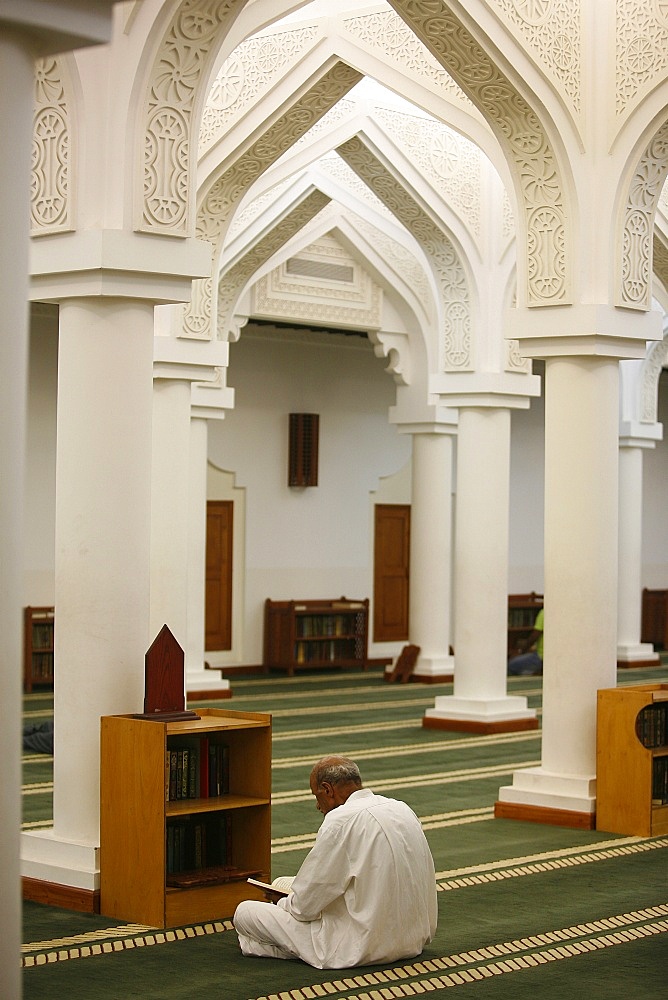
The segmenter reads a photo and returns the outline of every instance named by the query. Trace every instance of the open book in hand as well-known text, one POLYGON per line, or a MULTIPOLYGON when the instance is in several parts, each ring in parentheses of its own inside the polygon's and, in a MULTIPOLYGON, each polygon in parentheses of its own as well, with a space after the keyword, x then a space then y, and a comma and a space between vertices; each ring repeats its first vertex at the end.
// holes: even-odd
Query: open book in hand
POLYGON ((264 894, 266 899, 271 902, 275 902, 279 899, 288 895, 291 890, 291 886, 294 878, 290 876, 285 876, 274 879, 270 884, 251 877, 247 879, 248 883, 260 889, 264 894))

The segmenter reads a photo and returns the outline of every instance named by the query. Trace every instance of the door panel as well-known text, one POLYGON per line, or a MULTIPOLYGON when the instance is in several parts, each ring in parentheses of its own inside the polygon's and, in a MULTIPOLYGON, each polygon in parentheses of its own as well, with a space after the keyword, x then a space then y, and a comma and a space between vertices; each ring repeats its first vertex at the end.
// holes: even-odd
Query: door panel
POLYGON ((376 642, 408 639, 410 532, 410 505, 386 505, 375 506, 374 571, 374 607, 373 638, 376 642))
POLYGON ((207 507, 206 564, 205 613, 205 650, 224 650, 231 649, 232 643, 232 557, 233 535, 233 501, 208 501, 207 507))

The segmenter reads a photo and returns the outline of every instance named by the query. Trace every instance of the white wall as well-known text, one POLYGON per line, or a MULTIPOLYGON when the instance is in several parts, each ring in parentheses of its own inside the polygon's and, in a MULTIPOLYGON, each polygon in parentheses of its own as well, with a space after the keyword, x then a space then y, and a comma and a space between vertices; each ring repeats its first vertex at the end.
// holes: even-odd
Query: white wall
POLYGON ((664 440, 657 443, 654 449, 645 450, 643 456, 643 561, 641 581, 643 587, 663 589, 668 587, 668 386, 668 370, 663 369, 659 381, 658 406, 657 412, 658 420, 663 426, 664 440))
POLYGON ((368 342, 355 337, 312 335, 310 342, 284 331, 279 336, 245 329, 239 342, 231 346, 228 383, 235 388, 235 407, 222 422, 209 428, 209 460, 219 468, 234 472, 236 486, 246 490, 246 552, 245 631, 242 654, 245 664, 261 663, 263 603, 265 599, 354 598, 372 597, 372 566, 369 559, 372 512, 370 492, 379 489, 379 479, 393 475, 406 465, 412 442, 388 424, 388 409, 394 402, 394 384, 368 342), (298 489, 287 486, 288 448, 288 414, 292 412, 312 412, 320 414, 318 487, 298 489))
MULTIPOLYGON (((509 549, 509 593, 544 592, 543 568, 544 470, 544 397, 541 391, 541 396, 530 401, 530 410, 512 410, 511 419, 510 514, 509 549)), ((534 369, 538 374, 542 373, 543 365, 535 362, 534 369)))
POLYGON ((54 605, 55 547, 54 513, 55 509, 56 423, 58 331, 57 307, 37 303, 31 309, 29 368, 29 401, 27 419, 27 442, 24 529, 25 548, 24 552, 25 568, 22 599, 24 605, 54 605))

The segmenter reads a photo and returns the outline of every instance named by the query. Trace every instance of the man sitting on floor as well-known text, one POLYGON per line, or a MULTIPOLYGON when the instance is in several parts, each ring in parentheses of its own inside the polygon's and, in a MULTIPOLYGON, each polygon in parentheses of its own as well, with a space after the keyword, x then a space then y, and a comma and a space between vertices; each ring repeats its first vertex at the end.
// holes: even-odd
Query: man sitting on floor
POLYGON ((417 956, 434 936, 437 924, 436 882, 432 856, 417 815, 403 802, 375 794, 364 787, 356 763, 342 756, 328 756, 314 764, 309 783, 318 808, 325 815, 314 845, 294 879, 290 893, 275 904, 248 900, 240 903, 233 917, 243 955, 282 958, 298 958, 317 968, 344 968, 377 963, 384 963, 417 956))

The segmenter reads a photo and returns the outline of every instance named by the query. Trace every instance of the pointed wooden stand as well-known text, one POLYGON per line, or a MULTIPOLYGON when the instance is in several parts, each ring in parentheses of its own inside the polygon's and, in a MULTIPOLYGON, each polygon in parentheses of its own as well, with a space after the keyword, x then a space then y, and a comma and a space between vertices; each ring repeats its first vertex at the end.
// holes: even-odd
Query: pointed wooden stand
POLYGON ((145 683, 144 712, 134 717, 158 721, 191 720, 201 718, 194 711, 185 709, 184 657, 184 652, 165 623, 145 655, 145 683))

